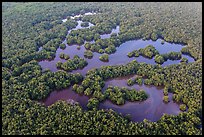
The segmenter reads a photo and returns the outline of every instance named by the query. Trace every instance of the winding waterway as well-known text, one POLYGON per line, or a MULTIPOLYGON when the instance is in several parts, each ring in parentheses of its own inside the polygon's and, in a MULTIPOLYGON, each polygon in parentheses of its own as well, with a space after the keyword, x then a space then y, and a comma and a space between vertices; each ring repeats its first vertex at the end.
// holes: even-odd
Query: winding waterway
MULTIPOLYGON (((172 100, 172 93, 168 94, 170 102, 165 104, 163 101, 163 87, 148 86, 144 84, 140 86, 136 84, 130 87, 126 85, 127 79, 128 79, 136 76, 132 75, 129 76, 116 78, 114 79, 110 79, 105 82, 105 86, 103 90, 107 88, 110 85, 122 87, 134 88, 138 90, 142 89, 145 90, 148 95, 149 96, 147 100, 140 102, 132 102, 126 101, 124 105, 117 105, 113 104, 110 100, 106 100, 99 104, 99 109, 112 109, 119 113, 123 115, 130 114, 131 116, 130 120, 139 122, 146 118, 151 121, 157 121, 164 113, 169 114, 177 115, 181 112, 179 109, 179 104, 174 103, 172 100)), ((81 73, 84 77, 88 70, 95 68, 99 68, 102 66, 113 65, 126 64, 131 61, 136 59, 139 62, 144 62, 148 64, 156 64, 154 58, 150 59, 140 56, 138 57, 128 58, 127 53, 137 49, 144 48, 150 44, 154 46, 159 52, 161 54, 167 53, 173 51, 179 52, 184 46, 180 44, 177 44, 165 42, 164 44, 161 44, 161 38, 155 41, 149 40, 134 40, 128 41, 122 44, 116 48, 116 53, 109 55, 109 62, 103 62, 99 60, 101 54, 94 52, 93 54, 93 58, 89 59, 85 58, 89 64, 82 69, 74 70, 73 69, 72 73, 81 73)), ((81 105, 83 109, 87 110, 86 103, 87 105, 89 97, 84 95, 80 95, 72 91, 72 86, 70 88, 58 91, 54 91, 45 99, 39 102, 43 103, 48 106, 54 103, 59 100, 66 100, 71 99, 77 102, 81 105)), ((43 70, 47 68, 54 72, 58 70, 56 66, 57 61, 66 62, 66 60, 60 58, 59 55, 62 52, 69 55, 72 60, 74 55, 78 55, 79 57, 84 58, 84 53, 86 50, 84 45, 80 46, 82 48, 78 49, 77 48, 78 45, 74 45, 70 46, 71 45, 66 44, 66 40, 62 42, 67 45, 64 50, 58 48, 56 52, 56 56, 52 61, 44 60, 39 62, 39 64, 43 70)), ((111 34, 116 33, 117 35, 120 31, 120 27, 118 26, 109 34, 105 34, 101 35, 101 39, 110 38, 111 34)), ((72 29, 73 30, 90 28, 95 25, 89 23, 89 27, 81 27, 82 21, 79 20, 76 28, 72 29)), ((162 64, 163 67, 168 65, 180 63, 180 60, 168 60, 162 64)), ((181 56, 188 59, 188 62, 194 62, 194 60, 191 56, 183 55, 181 56)), ((73 19, 83 15, 77 15, 71 18, 73 19)), ((84 15, 91 15, 91 13, 88 13, 84 15)), ((64 18, 63 22, 67 21, 64 18)), ((72 31, 70 30, 68 34, 72 31)), ((41 47, 39 51, 42 49, 41 47)))
MULTIPOLYGON (((114 110, 119 113, 120 113, 124 116, 128 114, 130 114, 130 119, 133 121, 141 122, 145 118, 151 121, 157 121, 164 113, 169 114, 177 115, 181 112, 179 109, 179 104, 173 102, 172 99, 172 93, 168 94, 170 102, 166 103, 163 102, 163 87, 148 86, 143 84, 144 85, 138 85, 136 84, 132 86, 131 87, 127 86, 127 79, 135 77, 135 75, 129 75, 131 76, 121 77, 117 78, 108 80, 105 83, 105 88, 104 86, 103 91, 109 86, 117 86, 121 87, 134 88, 137 90, 143 89, 148 95, 148 99, 144 101, 141 102, 137 101, 133 102, 127 101, 126 100, 124 105, 118 105, 114 104, 109 100, 104 100, 106 101, 100 103, 99 105, 99 109, 110 109, 114 110)), ((47 107, 48 106, 54 103, 59 100, 66 100, 71 99, 77 102, 81 105, 84 110, 88 110, 86 106, 90 97, 83 95, 77 94, 76 92, 72 91, 72 87, 70 87, 70 88, 58 91, 54 91, 45 99, 40 102, 44 103, 47 107)))

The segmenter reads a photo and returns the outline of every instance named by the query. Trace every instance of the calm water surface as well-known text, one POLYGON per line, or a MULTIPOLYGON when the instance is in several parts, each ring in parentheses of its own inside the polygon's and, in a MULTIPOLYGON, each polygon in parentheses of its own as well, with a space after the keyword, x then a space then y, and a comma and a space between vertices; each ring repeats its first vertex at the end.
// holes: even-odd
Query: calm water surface
MULTIPOLYGON (((169 98, 170 102, 168 103, 164 103, 163 100, 163 88, 161 87, 150 86, 142 85, 141 86, 136 84, 130 87, 125 83, 127 83, 127 79, 135 77, 135 75, 131 75, 129 76, 116 78, 114 79, 107 80, 103 89, 103 91, 110 85, 115 86, 133 88, 137 90, 143 89, 148 95, 148 99, 144 101, 141 102, 137 101, 134 102, 126 101, 124 105, 117 105, 113 104, 110 100, 104 100, 106 101, 100 103, 99 105, 99 109, 111 109, 117 112, 122 114, 124 116, 128 114, 132 115, 131 116, 131 120, 133 121, 140 122, 144 120, 145 118, 151 121, 156 121, 160 119, 160 118, 164 113, 169 114, 177 115, 181 112, 179 109, 179 104, 174 103, 172 100, 172 93, 169 93, 169 98)), ((66 100, 71 99, 77 102, 81 105, 84 110, 88 110, 86 106, 90 97, 88 97, 84 95, 80 95, 72 91, 72 87, 70 87, 70 88, 59 91, 54 91, 45 99, 40 102, 43 103, 47 106, 48 106, 54 103, 59 100, 66 100)))
MULTIPOLYGON (((129 58, 126 53, 133 51, 133 50, 137 50, 141 48, 144 48, 150 44, 154 46, 159 52, 161 54, 167 53, 172 51, 179 52, 184 46, 180 44, 177 44, 165 42, 164 44, 161 44, 161 39, 156 40, 158 41, 146 40, 134 40, 128 41, 122 44, 118 47, 116 48, 116 52, 113 54, 109 55, 109 62, 103 62, 98 59, 101 55, 101 54, 94 52, 93 55, 94 55, 92 59, 86 59, 88 63, 88 64, 84 69, 80 70, 75 70, 71 72, 76 73, 80 73, 83 75, 85 75, 87 71, 93 68, 98 68, 102 66, 113 65, 126 64, 131 61, 135 59, 139 62, 145 62, 153 65, 157 64, 154 60, 154 58, 150 59, 143 57, 142 56, 129 58)), ((63 49, 58 48, 56 52, 56 56, 53 61, 52 59, 51 61, 45 60, 39 62, 39 64, 42 68, 44 70, 47 68, 54 72, 58 70, 56 67, 56 63, 59 61, 64 62, 67 60, 61 59, 59 58, 59 54, 62 52, 69 55, 72 59, 74 55, 78 55, 79 57, 84 58, 84 53, 86 50, 82 44, 80 51, 77 48, 78 45, 74 45, 70 46, 67 44, 66 39, 62 42, 66 45, 66 49, 62 50, 63 49)), ((115 28, 111 30, 113 31, 109 34, 105 34, 101 35, 101 39, 110 38, 111 34, 114 33, 118 34, 120 31, 120 27, 118 26, 115 28)), ((94 26, 94 24, 89 23, 89 27, 82 27, 81 25, 82 21, 79 20, 77 25, 75 29, 69 30, 67 36, 72 30, 85 29, 94 26)), ((162 64, 163 67, 169 65, 176 64, 180 63, 180 60, 168 60, 162 64)), ((193 58, 187 55, 182 55, 182 57, 186 57, 187 58, 189 62, 193 62, 195 60, 193 58)), ((97 13, 94 13, 89 12, 84 14, 85 16, 88 15, 93 15, 97 13)), ((80 16, 84 16, 80 14, 81 15, 71 16, 72 20, 73 19, 80 16)), ((61 21, 65 22, 67 20, 65 19, 61 21)), ((40 46, 39 51, 42 50, 42 46, 41 48, 40 46)), ((94 44, 94 41, 89 42, 94 44)))
MULTIPOLYGON (((172 93, 168 94, 170 102, 166 104, 163 101, 163 87, 148 86, 144 85, 144 84, 140 86, 136 84, 130 87, 126 84, 128 79, 136 76, 132 75, 129 75, 129 76, 112 79, 106 81, 103 91, 110 85, 115 86, 133 88, 138 89, 136 90, 144 89, 149 96, 147 100, 140 102, 132 102, 126 101, 124 105, 117 105, 113 104, 110 100, 106 100, 99 104, 99 109, 112 109, 119 113, 123 115, 130 114, 132 119, 130 120, 140 122, 145 118, 151 121, 157 121, 164 113, 169 114, 177 115, 181 112, 179 109, 179 104, 174 103, 172 100, 172 93)), ((135 59, 139 62, 145 62, 149 64, 155 64, 154 59, 150 59, 140 56, 138 57, 128 58, 127 53, 137 49, 144 48, 150 44, 154 46, 159 52, 161 54, 167 53, 172 51, 179 52, 184 46, 180 44, 177 44, 165 42, 164 44, 161 44, 161 38, 156 41, 148 40, 134 40, 128 41, 122 44, 116 48, 116 53, 109 55, 109 62, 103 62, 99 60, 99 56, 101 56, 101 54, 93 52, 93 56, 94 55, 92 59, 87 59, 88 65, 82 69, 72 71, 72 73, 80 73, 84 76, 89 69, 95 68, 99 68, 102 66, 113 65, 126 64, 131 61, 135 59)), ((87 105, 89 97, 84 95, 80 95, 72 91, 72 86, 70 88, 58 91, 53 91, 46 99, 39 101, 47 106, 48 106, 54 103, 59 100, 66 100, 71 99, 77 102, 81 105, 83 109, 87 110, 86 103, 87 105)), ((47 68, 54 72, 58 70, 56 67, 56 64, 58 61, 65 62, 67 61, 59 58, 59 54, 62 52, 69 55, 72 60, 74 55, 78 55, 79 57, 84 58, 84 53, 86 50, 83 44, 79 51, 77 48, 78 45, 73 45, 71 46, 67 44, 65 39, 62 43, 66 44, 66 48, 63 50, 58 48, 56 52, 56 57, 52 61, 44 60, 39 62, 39 64, 43 70, 47 68)), ((111 34, 115 33, 118 35, 120 27, 118 26, 109 34, 101 35, 101 39, 110 38, 111 34)), ((81 27, 82 21, 77 21, 78 23, 77 27, 71 30, 83 29, 92 27, 94 25, 90 23, 88 27, 81 27)), ((163 67, 168 65, 180 63, 180 60, 171 61, 173 60, 168 60, 162 64, 163 67)), ((189 62, 194 62, 194 60, 191 56, 183 55, 181 56, 187 58, 189 62)), ((72 20, 73 19, 82 15, 71 16, 72 20)), ((96 13, 88 13, 83 14, 86 15, 92 15, 96 13)), ((42 49, 42 47, 39 47, 39 53, 42 49)), ((68 35, 72 31, 68 31, 68 35)), ((64 19, 63 22, 66 22, 66 19, 64 19)), ((92 40, 91 43, 95 43, 92 40)))
MULTIPOLYGON (((113 54, 109 55, 109 62, 103 62, 98 59, 101 55, 101 54, 94 52, 93 55, 94 55, 92 59, 88 59, 84 57, 84 53, 86 50, 84 46, 82 45, 79 51, 77 48, 77 45, 74 45, 70 46, 66 44, 66 49, 62 50, 63 49, 58 48, 56 52, 56 56, 54 60, 48 61, 49 60, 44 60, 40 62, 39 63, 43 70, 47 68, 54 72, 58 70, 56 67, 56 64, 58 61, 65 62, 67 61, 59 58, 59 54, 62 52, 69 55, 72 59, 74 55, 78 55, 79 57, 84 58, 87 60, 88 64, 86 67, 81 70, 75 70, 71 72, 76 73, 80 73, 85 76, 86 72, 91 69, 94 68, 99 68, 102 66, 113 65, 117 65, 126 64, 131 61, 135 59, 139 62, 145 62, 145 63, 154 65, 157 64, 154 60, 154 57, 153 59, 149 59, 142 56, 129 58, 127 55, 127 53, 132 51, 136 49, 144 48, 148 45, 151 44, 158 50, 160 54, 167 53, 173 51, 179 52, 182 48, 184 46, 177 44, 171 44, 166 42, 162 46, 161 42, 161 38, 156 41, 148 40, 145 41, 141 40, 134 40, 126 42, 122 44, 118 47, 116 48, 116 52, 113 54)), ((168 60, 162 64, 163 67, 169 65, 176 64, 180 63, 180 60, 168 60)), ((193 58, 187 55, 182 55, 182 57, 186 57, 187 58, 189 62, 194 62, 193 58)))

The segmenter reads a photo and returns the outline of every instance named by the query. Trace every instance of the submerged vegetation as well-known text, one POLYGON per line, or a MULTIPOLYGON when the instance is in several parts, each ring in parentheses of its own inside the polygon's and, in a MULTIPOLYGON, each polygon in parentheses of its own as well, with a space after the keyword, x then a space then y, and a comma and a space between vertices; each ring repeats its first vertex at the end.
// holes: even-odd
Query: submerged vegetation
POLYGON ((201 36, 202 20, 201 21, 202 9, 201 3, 129 3, 105 3, 80 2, 32 3, 27 2, 21 3, 7 3, 3 2, 2 5, 2 135, 23 135, 27 134, 42 135, 58 135, 62 134, 71 135, 126 135, 177 135, 202 135, 202 40, 201 36), (145 48, 128 53, 128 57, 133 57, 144 56, 148 58, 154 58, 158 64, 154 65, 148 64, 144 62, 139 63, 135 60, 120 65, 104 66, 92 69, 87 72, 85 77, 78 73, 73 73, 70 71, 84 68, 87 64, 86 60, 76 55, 71 60, 68 54, 61 53, 59 57, 66 60, 64 63, 58 61, 56 65, 60 70, 53 72, 48 69, 42 70, 38 62, 42 60, 51 60, 57 56, 55 52, 59 49, 65 49, 66 45, 61 43, 65 40, 71 46, 79 46, 79 49, 84 44, 85 49, 84 56, 88 58, 92 57, 94 51, 101 54, 99 59, 103 61, 109 61, 110 54, 114 54, 119 46, 126 41, 141 39, 146 40, 150 39, 155 41, 160 38, 164 40, 161 42, 181 43, 187 45, 179 52, 170 52, 166 54, 159 54, 155 48, 150 45, 145 48), (163 101, 170 102, 169 92, 173 93, 173 102, 181 104, 179 107, 182 112, 177 115, 170 115, 164 114, 157 122, 152 122, 145 119, 141 122, 135 122, 111 109, 99 109, 99 104, 107 99, 118 105, 124 105, 126 100, 131 101, 144 101, 149 98, 144 90, 139 91, 134 89, 121 88, 117 87, 108 87, 102 93, 106 80, 113 78, 131 75, 132 73, 139 77, 127 81, 128 85, 138 84, 142 84, 144 79, 144 85, 164 86, 163 101), (87 106, 89 110, 83 110, 79 103, 74 104, 60 100, 47 107, 38 101, 46 98, 53 91, 67 88, 72 87, 75 92, 90 97, 87 106), (105 34, 109 34, 118 24, 120 27, 120 31, 117 35, 113 33, 110 38, 102 39, 100 35, 105 34), (77 20, 83 20, 82 26, 86 27, 88 22, 95 24, 92 27, 83 29, 73 30, 78 24, 77 20), (162 67, 159 65, 168 60, 177 60, 181 59, 181 63, 162 67), (96 14, 84 16, 73 19, 69 16, 88 13, 86 12, 95 12, 96 14), (195 62, 189 63, 181 54, 189 55, 195 59, 195 62), (66 18, 66 22, 61 21, 66 18), (67 31, 71 31, 68 36, 67 31))

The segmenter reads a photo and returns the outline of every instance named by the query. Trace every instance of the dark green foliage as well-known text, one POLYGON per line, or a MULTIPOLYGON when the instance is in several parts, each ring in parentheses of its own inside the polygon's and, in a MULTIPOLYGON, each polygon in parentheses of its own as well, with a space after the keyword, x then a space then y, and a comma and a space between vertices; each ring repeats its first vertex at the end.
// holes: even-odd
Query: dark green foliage
POLYGON ((188 59, 183 57, 183 59, 182 57, 180 62, 183 63, 188 63, 188 59))
POLYGON ((138 90, 132 89, 128 90, 128 88, 125 93, 126 93, 126 96, 127 100, 134 101, 142 101, 147 99, 148 97, 148 96, 145 92, 144 90, 136 91, 138 90))
POLYGON ((134 101, 142 101, 147 99, 148 97, 148 95, 144 92, 146 91, 142 90, 138 91, 134 89, 130 89, 123 87, 124 88, 120 88, 116 86, 112 87, 114 86, 109 86, 105 91, 105 96, 109 99, 114 103, 118 105, 120 105, 125 104, 125 100, 134 101))
POLYGON ((164 96, 168 96, 169 88, 166 86, 165 85, 163 92, 164 96))
POLYGON ((163 64, 165 61, 163 57, 164 56, 158 55, 156 55, 154 59, 156 63, 161 64, 163 64))
POLYGON ((114 103, 118 105, 121 105, 125 103, 125 94, 119 87, 115 86, 115 87, 110 86, 104 91, 106 92, 104 92, 106 97, 112 101, 114 103))
POLYGON ((75 83, 77 83, 81 81, 83 77, 78 73, 79 74, 70 74, 63 71, 58 71, 54 73, 53 73, 49 71, 40 76, 29 81, 27 81, 27 83, 26 87, 24 91, 26 94, 27 92, 31 99, 38 100, 45 98, 51 91, 57 89, 57 90, 69 87, 70 86, 75 83))
POLYGON ((141 55, 146 57, 151 58, 156 55, 159 54, 158 52, 153 45, 149 45, 142 50, 140 52, 141 55))
POLYGON ((87 49, 90 49, 91 47, 91 43, 87 43, 83 46, 87 49))
POLYGON ((60 48, 63 49, 67 48, 66 47, 66 45, 64 44, 60 44, 60 48))
POLYGON ((77 46, 77 48, 79 51, 81 47, 79 46, 77 46))
POLYGON ((98 108, 99 102, 96 98, 90 98, 88 102, 87 107, 90 109, 98 108))
POLYGON ((79 37, 68 35, 67 40, 67 44, 71 45, 78 44, 76 45, 80 45, 84 44, 84 39, 80 37, 79 37))
POLYGON ((88 27, 89 25, 89 23, 87 22, 82 22, 81 25, 83 27, 88 27))
POLYGON ((128 79, 127 81, 127 85, 130 86, 131 86, 136 83, 139 85, 142 85, 143 81, 142 82, 142 77, 140 76, 136 76, 136 78, 132 79, 128 79))
POLYGON ((56 66, 58 69, 62 67, 63 63, 59 61, 56 63, 56 66))
POLYGON ((186 105, 185 104, 181 104, 180 106, 180 110, 183 111, 187 110, 186 109, 186 105))
POLYGON ((67 60, 71 57, 70 56, 63 53, 60 53, 60 58, 63 59, 67 60))
POLYGON ((75 55, 73 59, 69 59, 65 62, 62 64, 58 62, 56 65, 59 69, 62 69, 66 71, 70 71, 78 69, 82 69, 83 68, 87 65, 88 65, 87 61, 85 59, 78 57, 80 56, 75 55))
POLYGON ((127 85, 130 86, 131 86, 135 83, 134 82, 132 79, 128 79, 127 81, 127 85))
POLYGON ((84 57, 88 58, 92 58, 93 57, 93 53, 89 50, 86 50, 84 53, 84 57))
POLYGON ((145 85, 152 85, 153 83, 154 82, 150 79, 145 79, 144 82, 145 85))
POLYGON ((167 97, 166 94, 163 98, 163 100, 166 104, 167 103, 169 102, 169 98, 167 94, 167 97))
POLYGON ((60 53, 60 58, 63 59, 64 59, 64 55, 66 55, 64 53, 60 53))
POLYGON ((99 58, 100 60, 105 62, 109 61, 109 57, 108 54, 104 53, 106 54, 101 55, 99 58))
POLYGON ((170 57, 167 57, 171 60, 177 60, 181 59, 181 53, 179 52, 171 52, 167 55, 170 57))
POLYGON ((144 48, 140 48, 139 50, 133 50, 133 51, 128 53, 128 57, 137 57, 141 55, 143 56, 151 59, 152 58, 156 55, 160 53, 155 49, 156 48, 152 45, 149 45, 144 48))
MULTIPOLYGON (((202 35, 202 8, 201 3, 123 3, 65 3, 31 3, 27 2, 15 3, 10 3, 3 2, 2 5, 2 135, 91 135, 179 135, 202 135, 202 128, 200 128, 202 117, 202 35), (121 76, 126 76, 131 74, 136 74, 147 77, 143 83, 157 85, 170 85, 169 91, 173 92, 173 100, 188 107, 188 111, 181 113, 176 116, 164 114, 158 122, 152 122, 145 120, 141 122, 131 122, 126 118, 112 110, 93 110, 85 111, 78 105, 69 104, 65 101, 59 101, 48 107, 36 101, 37 100, 45 99, 53 90, 67 88, 76 83, 82 82, 83 90, 82 94, 93 95, 97 100, 101 101, 106 98, 101 91, 104 86, 104 80, 121 76), (120 44, 129 40, 142 39, 150 39, 155 40, 162 37, 166 42, 183 43, 187 46, 181 50, 181 53, 191 55, 196 61, 188 64, 182 63, 162 68, 156 65, 151 65, 134 61, 123 65, 108 66, 89 71, 84 79, 80 74, 73 74, 62 71, 52 72, 48 70, 42 71, 36 60, 53 59, 56 51, 59 47, 64 48, 61 44, 66 37, 68 31, 77 26, 77 22, 69 18, 64 24, 61 20, 69 16, 92 11, 101 13, 81 18, 84 21, 93 23, 95 26, 89 29, 71 31, 70 36, 68 36, 67 43, 82 45, 86 39, 88 41, 94 40, 98 43, 91 45, 87 44, 85 47, 91 51, 96 52, 112 54, 116 48, 120 44), (100 40, 100 34, 109 33, 116 25, 120 25, 120 31, 119 35, 106 39, 100 40), (43 47, 42 50, 38 52, 39 47, 43 47)), ((171 53, 171 59, 179 59, 181 55, 171 53)), ((117 97, 120 105, 124 100, 122 95, 117 97)), ((164 61, 168 60, 169 54, 163 54, 164 61)), ((149 52, 147 56, 150 57, 153 55, 149 52)), ((137 52, 132 56, 138 56, 137 52)), ((58 66, 63 65, 58 62, 58 66)))

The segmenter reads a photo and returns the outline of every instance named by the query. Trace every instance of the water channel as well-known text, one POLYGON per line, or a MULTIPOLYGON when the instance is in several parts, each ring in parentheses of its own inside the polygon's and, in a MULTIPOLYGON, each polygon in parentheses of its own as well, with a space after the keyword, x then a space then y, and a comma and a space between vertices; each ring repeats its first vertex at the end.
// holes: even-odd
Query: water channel
MULTIPOLYGON (((179 109, 179 104, 174 103, 172 100, 172 93, 168 94, 170 102, 165 104, 163 101, 163 87, 148 86, 144 84, 140 86, 136 84, 130 87, 126 85, 127 79, 135 77, 133 74, 129 76, 112 79, 106 81, 104 89, 110 85, 122 87, 134 88, 138 90, 142 89, 145 90, 148 95, 149 96, 147 100, 140 102, 132 102, 126 101, 125 105, 117 105, 113 104, 110 100, 106 100, 99 105, 99 109, 112 109, 119 113, 123 115, 130 114, 132 119, 130 120, 140 122, 145 118, 151 121, 157 121, 164 113, 169 114, 177 115, 181 112, 179 109)), ((93 54, 93 58, 89 59, 85 58, 89 64, 82 69, 72 71, 72 73, 80 73, 84 76, 89 69, 95 68, 99 68, 102 66, 113 65, 126 64, 131 61, 135 59, 139 62, 144 62, 148 64, 156 64, 154 59, 149 59, 141 56, 137 57, 129 58, 126 54, 136 49, 144 48, 150 44, 154 46, 159 52, 161 54, 167 53, 173 51, 179 52, 184 46, 180 44, 177 44, 165 42, 164 44, 161 44, 162 39, 159 39, 155 41, 149 40, 134 40, 128 41, 122 44, 116 48, 116 53, 109 55, 109 61, 105 62, 99 61, 99 56, 103 55, 95 52, 93 54)), ((59 100, 66 100, 71 99, 77 102, 81 105, 83 109, 87 110, 86 104, 87 104, 89 97, 84 95, 80 95, 72 91, 72 86, 70 88, 58 91, 54 91, 45 99, 39 102, 43 103, 48 106, 54 103, 59 100)), ((56 66, 57 61, 66 62, 66 60, 60 58, 59 55, 62 52, 69 55, 72 60, 74 55, 78 55, 79 57, 84 58, 84 51, 86 51, 85 47, 82 45, 80 49, 76 49, 78 45, 71 45, 66 44, 66 39, 63 43, 67 45, 64 50, 58 48, 56 52, 56 57, 52 61, 44 60, 39 62, 39 64, 43 70, 47 68, 54 72, 58 70, 56 66)), ((101 35, 101 39, 110 38, 111 34, 114 33, 118 34, 121 27, 117 26, 110 34, 105 34, 101 35)), ((163 67, 168 65, 180 63, 180 60, 168 60, 162 64, 163 67)), ((77 27, 72 30, 89 28, 95 25, 89 23, 89 27, 81 27, 82 20, 81 22, 79 19, 77 27)), ((194 62, 194 59, 192 57, 185 55, 181 55, 189 60, 187 62, 194 62)), ((73 19, 83 15, 77 15, 71 18, 73 19)), ((84 15, 91 15, 91 13, 88 13, 84 15)), ((62 21, 64 22, 67 20, 65 19, 62 21)), ((67 33, 69 34, 71 30, 67 33)))

